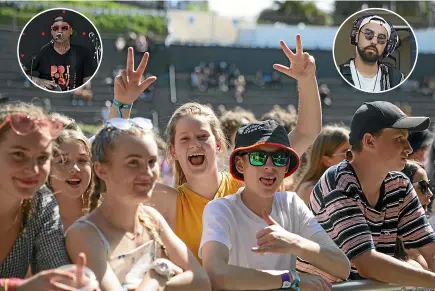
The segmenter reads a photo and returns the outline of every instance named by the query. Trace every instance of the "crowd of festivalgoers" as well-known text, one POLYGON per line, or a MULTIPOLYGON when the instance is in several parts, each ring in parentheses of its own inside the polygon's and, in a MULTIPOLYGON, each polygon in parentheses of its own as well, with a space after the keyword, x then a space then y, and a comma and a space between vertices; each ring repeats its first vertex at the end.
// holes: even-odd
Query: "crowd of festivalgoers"
POLYGON ((192 89, 198 90, 203 92, 211 90, 218 90, 222 92, 231 92, 238 103, 243 103, 247 85, 251 83, 261 88, 281 88, 281 76, 279 72, 275 71, 271 73, 258 70, 257 71, 254 77, 245 76, 235 64, 229 64, 225 61, 221 61, 216 64, 213 62, 206 64, 204 61, 197 66, 195 66, 190 76, 190 85, 192 89))
POLYGON ((133 48, 128 49, 127 66, 114 79, 114 97, 108 118, 91 139, 87 139, 74 120, 56 113, 47 113, 36 105, 8 102, 0 107, 0 154, 2 162, 0 188, 0 290, 331 290, 333 284, 348 280, 369 279, 406 286, 435 288, 435 234, 433 230, 431 178, 434 174, 435 144, 428 117, 408 117, 395 105, 382 101, 366 102, 356 110, 349 128, 342 125, 322 125, 321 104, 314 59, 304 52, 299 34, 296 38, 296 53, 280 43, 291 66, 275 64, 274 69, 299 82, 299 110, 276 108, 258 119, 252 113, 241 110, 224 112, 220 118, 208 106, 187 102, 174 111, 168 123, 164 142, 155 132, 151 121, 140 117, 130 118, 131 106, 156 79, 154 75, 142 80, 149 54, 145 55, 135 71, 133 48), (95 274, 95 280, 86 276, 86 266, 95 274))

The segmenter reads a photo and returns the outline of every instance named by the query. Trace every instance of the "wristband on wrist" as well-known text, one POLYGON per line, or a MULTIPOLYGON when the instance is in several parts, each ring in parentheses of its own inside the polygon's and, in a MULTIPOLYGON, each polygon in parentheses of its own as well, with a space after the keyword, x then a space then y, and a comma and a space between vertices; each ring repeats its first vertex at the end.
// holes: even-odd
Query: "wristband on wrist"
POLYGON ((17 278, 6 278, 4 279, 0 279, 0 291, 15 291, 17 287, 21 285, 22 281, 21 279, 17 278))
POLYGON ((290 288, 291 289, 295 291, 300 291, 300 280, 299 276, 295 270, 291 270, 289 271, 290 273, 292 278, 292 282, 290 288))
POLYGON ((285 290, 286 290, 290 289, 291 285, 291 281, 289 272, 288 272, 281 274, 281 276, 282 284, 280 289, 285 290))
POLYGON ((112 101, 112 103, 114 106, 118 108, 117 111, 120 118, 123 118, 123 115, 121 110, 124 109, 130 109, 132 108, 132 104, 124 104, 118 101, 114 98, 112 101))

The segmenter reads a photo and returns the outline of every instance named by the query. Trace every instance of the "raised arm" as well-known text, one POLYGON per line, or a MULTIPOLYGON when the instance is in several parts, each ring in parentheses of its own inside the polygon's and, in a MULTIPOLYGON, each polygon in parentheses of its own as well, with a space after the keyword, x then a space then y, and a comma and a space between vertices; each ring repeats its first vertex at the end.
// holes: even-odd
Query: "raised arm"
POLYGON ((151 85, 157 78, 154 75, 142 81, 149 57, 149 52, 145 53, 136 71, 134 68, 134 64, 133 47, 128 47, 127 64, 127 68, 121 71, 119 75, 115 77, 114 86, 114 98, 119 104, 123 104, 125 109, 120 109, 122 116, 119 113, 118 107, 113 102, 108 118, 122 117, 123 118, 129 118, 131 111, 131 107, 143 91, 151 85))
POLYGON ((159 230, 159 234, 163 244, 166 248, 168 254, 168 258, 172 263, 181 268, 184 271, 170 279, 166 284, 165 291, 211 291, 211 285, 207 274, 187 247, 184 242, 177 237, 160 213, 151 207, 147 206, 144 209, 157 223, 159 230))
POLYGON ((284 74, 297 80, 298 84, 299 96, 298 119, 295 128, 289 134, 290 143, 293 149, 301 156, 314 141, 321 131, 322 125, 321 103, 316 76, 316 68, 314 58, 307 53, 303 51, 301 36, 298 34, 296 37, 296 53, 293 53, 287 46, 284 41, 280 41, 281 48, 290 62, 290 67, 274 63, 273 68, 284 74))

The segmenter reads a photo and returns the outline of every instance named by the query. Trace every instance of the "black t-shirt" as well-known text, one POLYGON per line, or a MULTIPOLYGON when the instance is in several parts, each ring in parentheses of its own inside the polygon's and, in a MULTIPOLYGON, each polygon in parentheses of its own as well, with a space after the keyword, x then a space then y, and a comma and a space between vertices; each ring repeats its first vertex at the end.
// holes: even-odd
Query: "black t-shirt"
POLYGON ((89 50, 81 46, 71 44, 70 48, 64 55, 58 54, 51 43, 42 48, 33 61, 29 61, 26 67, 26 73, 30 73, 31 68, 33 64, 32 73, 33 76, 37 76, 42 79, 53 80, 61 87, 62 91, 68 91, 83 85, 83 79, 92 76, 95 71, 91 54, 89 50))

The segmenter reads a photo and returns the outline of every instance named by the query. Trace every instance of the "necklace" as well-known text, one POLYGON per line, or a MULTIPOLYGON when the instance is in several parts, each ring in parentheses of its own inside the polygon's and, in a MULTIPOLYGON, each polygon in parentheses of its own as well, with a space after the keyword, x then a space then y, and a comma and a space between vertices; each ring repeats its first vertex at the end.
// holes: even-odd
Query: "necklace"
POLYGON ((124 236, 133 241, 142 234, 143 228, 142 231, 137 232, 132 235, 128 233, 124 230, 116 226, 107 218, 105 216, 100 209, 100 214, 111 226, 119 231, 121 231, 125 233, 124 236))
MULTIPOLYGON (((361 90, 363 90, 360 82, 359 76, 359 72, 356 67, 355 65, 355 69, 358 80, 359 85, 361 90)), ((372 91, 373 93, 374 91, 376 86, 379 70, 378 68, 377 72, 376 77, 372 91)))

